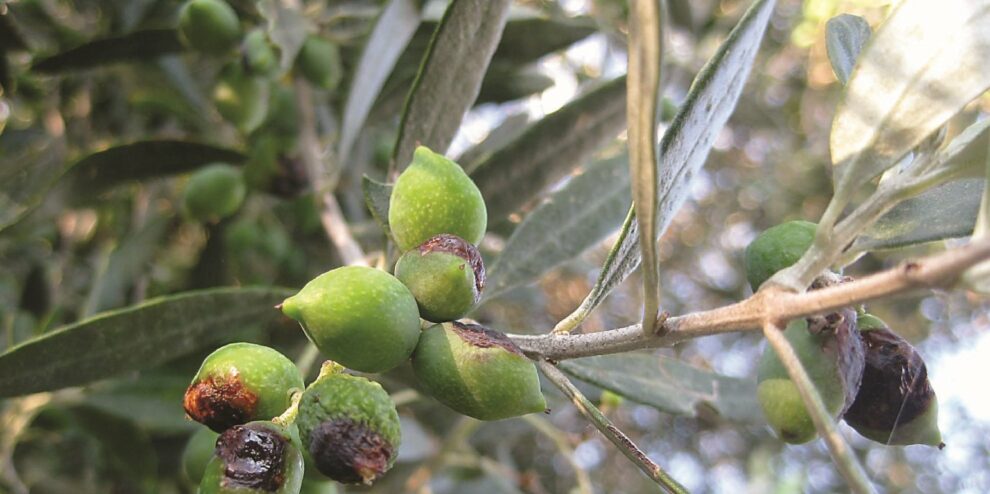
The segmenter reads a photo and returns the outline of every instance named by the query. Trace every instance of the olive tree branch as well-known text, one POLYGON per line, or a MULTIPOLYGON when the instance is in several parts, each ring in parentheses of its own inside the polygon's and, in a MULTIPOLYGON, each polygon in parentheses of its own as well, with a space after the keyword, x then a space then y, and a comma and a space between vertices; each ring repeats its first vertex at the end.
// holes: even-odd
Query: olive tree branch
POLYGON ((538 360, 537 364, 544 375, 568 397, 580 413, 590 422, 632 462, 643 472, 667 492, 674 494, 685 494, 689 492, 652 460, 604 415, 591 401, 586 398, 556 366, 545 360, 538 360))
POLYGON ((946 288, 953 286, 968 268, 984 260, 990 259, 990 237, 921 259, 904 263, 890 269, 846 283, 808 292, 790 292, 769 284, 746 300, 720 308, 667 318, 662 324, 666 334, 643 334, 639 324, 596 333, 576 334, 508 335, 530 358, 558 360, 624 352, 637 349, 671 346, 682 341, 703 336, 731 332, 759 330, 765 321, 785 321, 797 317, 824 314, 843 308, 919 289, 946 288))
POLYGON ((820 395, 800 361, 794 349, 784 335, 779 322, 766 321, 763 325, 763 334, 785 368, 796 387, 817 431, 824 439, 835 464, 853 491, 859 494, 869 494, 875 492, 865 472, 849 446, 838 431, 834 421, 827 411, 820 395))

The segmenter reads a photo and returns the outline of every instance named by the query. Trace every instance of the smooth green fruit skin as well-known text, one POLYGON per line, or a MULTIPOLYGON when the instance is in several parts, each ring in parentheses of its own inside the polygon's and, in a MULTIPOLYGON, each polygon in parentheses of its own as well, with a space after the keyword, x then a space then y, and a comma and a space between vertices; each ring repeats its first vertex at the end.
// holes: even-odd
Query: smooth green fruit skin
POLYGON ((460 413, 481 420, 496 420, 545 411, 547 405, 541 392, 536 368, 533 362, 521 355, 509 351, 497 345, 484 348, 467 343, 448 324, 435 325, 423 331, 411 361, 417 379, 429 394, 448 407, 460 413))
POLYGON ((295 66, 307 81, 324 90, 331 90, 337 86, 341 78, 341 67, 340 56, 337 46, 333 43, 318 36, 308 36, 304 42, 297 56, 295 66))
POLYGON ((815 223, 804 221, 790 221, 770 228, 761 233, 747 248, 745 254, 745 261, 747 278, 753 290, 757 291, 763 283, 777 272, 786 268, 796 263, 814 242, 817 227, 815 223))
POLYGON ((222 482, 225 466, 224 462, 219 456, 212 456, 206 467, 202 480, 199 485, 198 494, 259 494, 263 493, 280 494, 296 494, 300 492, 303 483, 304 461, 302 452, 297 433, 283 428, 268 421, 258 421, 244 425, 251 425, 262 426, 277 432, 289 441, 290 446, 286 450, 284 469, 286 474, 281 487, 274 491, 237 487, 222 486, 222 482))
POLYGON ((190 0, 184 4, 179 15, 179 30, 182 38, 188 45, 196 50, 209 55, 221 55, 231 51, 237 44, 240 38, 240 24, 236 13, 224 0, 190 0))
POLYGON ((264 121, 268 111, 268 104, 270 83, 266 79, 245 74, 239 67, 231 66, 221 76, 213 91, 213 103, 222 117, 233 124, 241 132, 247 134, 257 129, 264 121))
POLYGON ((245 198, 247 192, 247 188, 241 171, 230 165, 219 163, 215 163, 202 168, 193 174, 189 179, 184 192, 182 206, 184 211, 191 219, 202 222, 215 221, 231 216, 239 209, 245 198))
POLYGON ((351 369, 370 373, 387 371, 399 365, 409 357, 416 345, 420 333, 419 314, 415 299, 406 287, 393 276, 383 271, 368 267, 348 266, 329 271, 312 280, 297 294, 282 302, 283 313, 301 323, 305 333, 325 356, 351 369))
POLYGON ((304 478, 302 484, 299 494, 337 494, 338 492, 335 481, 325 481, 311 480, 307 478, 304 478))
POLYGON ((192 434, 182 452, 181 459, 183 473, 186 479, 193 485, 199 485, 203 477, 205 470, 213 455, 217 438, 219 434, 205 427, 200 427, 192 434))
POLYGON ((445 233, 455 235, 475 245, 481 241, 487 226, 487 211, 481 192, 458 164, 420 145, 416 150, 411 164, 398 178, 393 189, 389 210, 389 223, 393 236, 401 251, 405 252, 416 247, 436 235, 445 233))
MULTIPOLYGON (((800 444, 812 440, 816 434, 811 418, 785 368, 772 348, 766 346, 758 366, 758 399, 768 422, 782 440, 794 444, 800 444)), ((844 382, 834 359, 826 358, 821 351, 827 334, 811 334, 807 329, 807 322, 803 319, 792 320, 783 333, 791 344, 812 381, 818 390, 827 410, 832 417, 837 417, 845 403, 844 382)))
POLYGON ((268 77, 276 73, 278 66, 278 58, 276 53, 263 30, 259 28, 251 31, 245 36, 242 45, 242 55, 245 68, 251 74, 268 77))
POLYGON ((474 306, 478 296, 474 271, 468 261, 454 254, 443 252, 435 252, 421 253, 419 249, 412 249, 399 258, 395 268, 395 275, 413 294, 418 304, 421 317, 432 322, 443 322, 456 320, 467 314, 474 306))

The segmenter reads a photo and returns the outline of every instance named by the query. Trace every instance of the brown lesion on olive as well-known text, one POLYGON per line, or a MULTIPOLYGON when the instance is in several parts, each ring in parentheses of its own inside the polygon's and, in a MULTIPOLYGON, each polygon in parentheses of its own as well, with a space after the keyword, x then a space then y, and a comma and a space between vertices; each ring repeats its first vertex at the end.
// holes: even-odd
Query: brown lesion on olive
POLYGON ((233 426, 223 433, 217 441, 216 454, 223 462, 224 468, 220 486, 229 489, 254 489, 266 492, 274 492, 281 488, 286 479, 285 460, 289 446, 287 439, 276 431, 263 426, 233 426))
POLYGON ((370 484, 388 470, 390 459, 395 455, 395 448, 383 436, 369 427, 366 423, 347 418, 323 421, 313 431, 310 436, 309 452, 318 470, 328 477, 342 483, 355 484, 359 483, 370 484))
POLYGON ((474 272, 476 293, 475 294, 475 303, 479 300, 485 284, 486 278, 486 274, 481 254, 475 246, 469 242, 455 235, 449 234, 440 234, 431 238, 419 246, 418 249, 421 255, 434 252, 439 252, 451 254, 459 257, 465 260, 471 267, 474 272))
POLYGON ((451 324, 451 329, 466 343, 479 348, 485 348, 500 347, 512 353, 525 357, 525 355, 517 345, 503 333, 488 328, 477 324, 459 322, 454 320, 451 324))
POLYGON ((258 396, 253 392, 245 388, 238 374, 228 374, 212 375, 191 384, 184 395, 183 405, 188 416, 217 432, 222 432, 235 425, 242 424, 252 419, 257 406, 258 396))

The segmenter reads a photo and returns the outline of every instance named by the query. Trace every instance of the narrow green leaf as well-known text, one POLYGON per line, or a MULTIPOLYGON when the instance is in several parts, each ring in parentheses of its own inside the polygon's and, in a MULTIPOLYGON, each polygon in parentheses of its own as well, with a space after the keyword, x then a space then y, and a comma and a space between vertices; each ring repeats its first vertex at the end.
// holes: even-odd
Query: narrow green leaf
POLYGON ((156 252, 156 248, 164 237, 169 218, 162 216, 154 216, 143 227, 129 235, 122 237, 119 245, 110 255, 105 269, 97 274, 93 287, 83 307, 83 314, 87 316, 105 310, 119 307, 125 304, 127 291, 140 276, 144 272, 150 271, 150 262, 156 252))
POLYGON ((520 66, 530 63, 548 54, 565 48, 597 32, 597 28, 593 19, 586 17, 566 18, 562 19, 527 16, 509 18, 494 57, 498 62, 509 62, 513 65, 520 66))
POLYGON ((388 217, 391 193, 394 186, 376 181, 366 175, 363 176, 361 185, 366 205, 374 218, 386 234, 390 234, 390 229, 388 223, 388 217))
POLYGON ((561 263, 578 255, 604 238, 621 224, 631 199, 626 155, 592 163, 536 208, 513 232, 500 256, 490 269, 483 298, 490 299, 510 289, 532 282, 561 263))
POLYGON ((185 391, 191 380, 191 376, 142 375, 138 379, 116 380, 87 392, 83 403, 87 406, 118 417, 132 421, 143 430, 151 433, 172 435, 190 433, 203 426, 186 418, 182 406, 182 399, 185 391))
POLYGON ((990 52, 990 2, 965 0, 934 2, 927 0, 907 0, 900 4, 880 28, 862 54, 834 118, 830 140, 831 155, 835 169, 833 179, 837 193, 854 190, 895 163, 965 105, 990 87, 990 64, 986 64, 986 54, 990 52))
POLYGON ((51 74, 77 70, 89 69, 108 64, 127 61, 149 61, 162 56, 182 51, 183 47, 175 29, 155 29, 134 32, 120 36, 91 41, 82 45, 42 59, 33 63, 32 71, 51 74))
POLYGON ((627 109, 632 196, 639 234, 639 245, 644 268, 643 273, 644 303, 642 323, 643 331, 653 333, 659 309, 659 262, 656 238, 658 195, 658 183, 656 145, 658 126, 658 98, 662 53, 662 26, 660 4, 653 0, 633 1, 629 22, 628 74, 627 85, 627 109))
POLYGON ((83 321, 63 327, 16 346, 0 355, 0 397, 14 396, 84 384, 130 371, 147 369, 206 346, 245 326, 266 324, 281 315, 272 307, 291 294, 290 290, 269 288, 221 288, 162 297, 125 309, 104 313, 83 321))
POLYGON ((598 356, 559 362, 560 369, 576 378, 619 394, 635 402, 654 407, 665 412, 679 415, 696 416, 700 407, 708 406, 729 420, 747 423, 764 423, 756 398, 756 385, 754 380, 728 377, 690 365, 668 356, 634 352, 620 355, 598 356))
POLYGON ((530 68, 518 69, 514 67, 507 67, 501 64, 497 65, 493 63, 482 82, 476 104, 491 103, 501 103, 515 100, 539 93, 553 86, 555 81, 550 77, 530 68))
POLYGON ((396 170, 401 171, 411 161, 413 150, 420 143, 442 154, 446 152, 464 116, 476 99, 485 73, 500 39, 511 1, 507 0, 452 0, 432 38, 404 107, 399 133, 393 153, 393 161, 396 170))
POLYGON ((383 11, 368 38, 353 77, 343 114, 338 154, 341 162, 346 163, 352 146, 360 131, 378 95, 400 56, 420 24, 420 10, 417 0, 391 0, 383 11))
POLYGON ((845 85, 848 81, 861 51, 871 36, 871 29, 868 23, 862 17, 849 14, 840 14, 826 22, 826 49, 833 71, 840 82, 845 85))
POLYGON ((314 30, 298 7, 284 0, 258 0, 257 5, 258 11, 267 21, 267 31, 269 38, 280 51, 280 71, 285 72, 291 68, 308 34, 314 30))
MULTIPOLYGON (((715 140, 734 109, 748 76, 774 6, 774 0, 756 0, 715 54, 696 77, 685 102, 660 141, 660 158, 659 205, 657 235, 662 235, 686 199, 691 180, 702 167, 715 140)), ((592 290, 575 312, 576 324, 602 302, 607 295, 639 265, 640 257, 637 247, 638 230, 632 211, 592 290)))
POLYGON ((615 138, 625 126, 625 103, 626 85, 625 76, 608 82, 569 103, 557 111, 532 124, 521 134, 504 147, 487 156, 471 174, 486 201, 490 221, 494 223, 507 217, 551 185, 562 179, 572 170, 583 163, 596 151, 615 138))
POLYGON ((19 131, 9 130, 0 135, 0 195, 0 231, 14 224, 38 205, 64 170, 65 147, 63 140, 37 130, 29 130, 19 131))

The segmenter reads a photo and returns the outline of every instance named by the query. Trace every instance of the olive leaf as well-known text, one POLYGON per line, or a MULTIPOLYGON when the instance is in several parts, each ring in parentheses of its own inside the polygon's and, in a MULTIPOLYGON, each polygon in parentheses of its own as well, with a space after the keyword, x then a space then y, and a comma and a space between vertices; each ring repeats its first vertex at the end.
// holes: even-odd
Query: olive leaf
POLYGON ((16 223, 39 204, 58 178, 63 173, 65 150, 64 142, 39 130, 29 130, 19 131, 9 130, 0 136, 0 148, 3 152, 0 162, 0 231, 16 223))
POLYGON ((416 78, 406 100, 399 131, 392 158, 397 170, 401 171, 411 160, 414 148, 421 144, 441 154, 445 154, 457 131, 464 116, 477 97, 484 75, 501 36, 511 2, 507 0, 453 0, 448 7, 430 42, 416 78))
POLYGON ((284 0, 258 0, 257 9, 267 21, 267 33, 273 44, 279 49, 280 55, 279 67, 282 72, 288 71, 292 66, 308 34, 314 30, 301 11, 284 0))
POLYGON ((32 65, 32 71, 51 74, 77 70, 88 69, 112 63, 127 61, 149 61, 162 56, 179 52, 184 49, 175 29, 153 29, 134 32, 120 36, 95 40, 36 61, 32 65))
POLYGON ((0 355, 0 397, 14 396, 84 384, 130 371, 147 369, 219 341, 232 332, 249 325, 267 324, 281 315, 272 307, 293 293, 289 290, 274 288, 223 288, 190 292, 158 298, 120 310, 103 313, 83 321, 62 327, 15 346, 0 355))
POLYGON ((150 271, 150 263, 166 232, 169 220, 163 216, 154 216, 147 221, 143 227, 121 238, 120 242, 109 256, 105 265, 96 271, 91 290, 83 306, 82 313, 87 316, 104 310, 118 307, 125 304, 127 291, 143 272, 150 271))
POLYGON ((588 17, 562 18, 549 18, 529 15, 515 16, 510 13, 510 17, 506 25, 500 42, 494 56, 494 60, 516 66, 521 66, 537 60, 545 55, 565 48, 595 33, 596 27, 594 20, 588 17))
POLYGON ((871 30, 869 25, 862 17, 849 14, 840 14, 826 22, 826 47, 829 60, 836 77, 843 85, 847 83, 861 51, 871 36, 871 30))
POLYGON ((390 199, 394 185, 378 182, 364 174, 361 185, 365 203, 372 216, 387 235, 390 235, 390 230, 388 222, 390 199))

